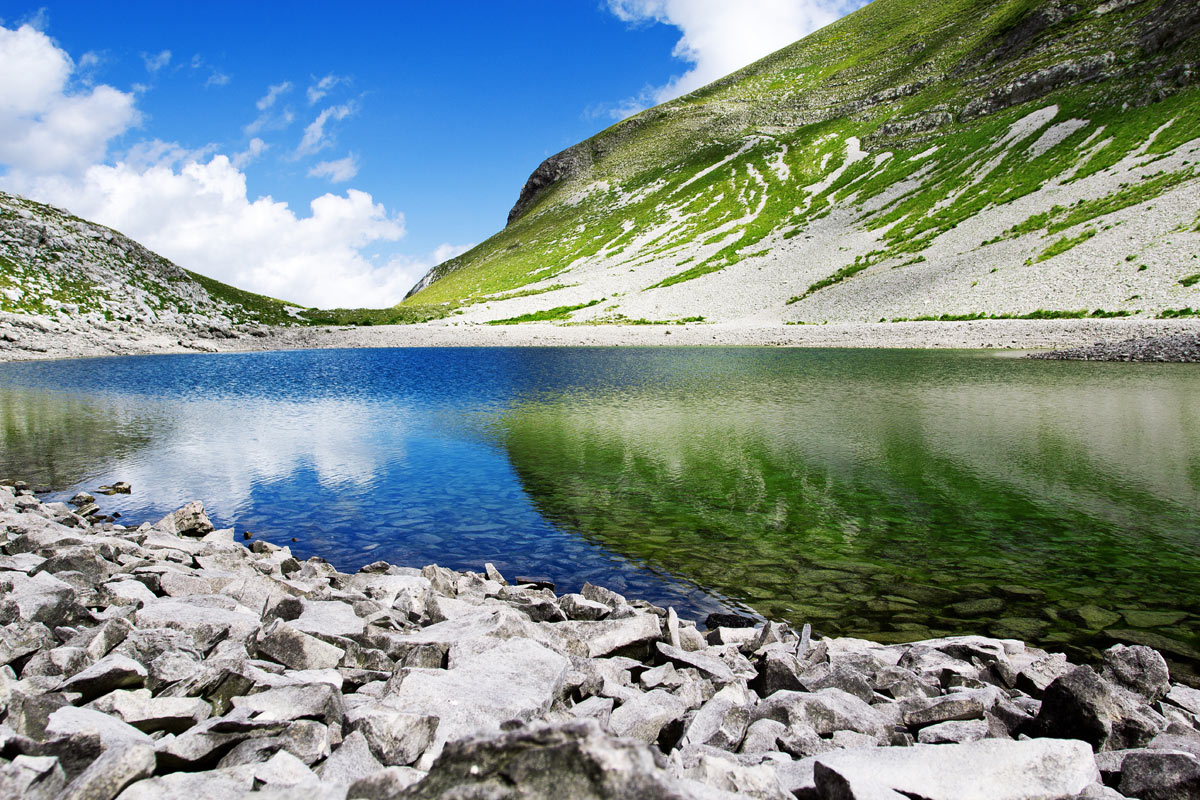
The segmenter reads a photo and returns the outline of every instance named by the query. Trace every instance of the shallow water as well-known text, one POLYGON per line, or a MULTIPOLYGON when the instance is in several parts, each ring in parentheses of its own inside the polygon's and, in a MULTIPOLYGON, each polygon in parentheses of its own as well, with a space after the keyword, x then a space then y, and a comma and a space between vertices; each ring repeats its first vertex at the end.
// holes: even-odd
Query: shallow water
POLYGON ((1200 371, 1193 366, 1040 362, 969 352, 706 348, 700 349, 468 348, 328 351, 145 357, 0 365, 0 474, 55 485, 59 497, 120 479, 134 483, 134 495, 99 499, 129 524, 156 518, 191 499, 202 499, 215 521, 352 569, 374 560, 475 569, 492 560, 504 573, 546 575, 571 591, 588 579, 694 616, 741 604, 765 615, 812 623, 817 631, 898 640, 974 631, 1024 638, 1086 657, 1115 640, 1144 642, 1164 650, 1182 673, 1200 664, 1200 546, 1200 371))

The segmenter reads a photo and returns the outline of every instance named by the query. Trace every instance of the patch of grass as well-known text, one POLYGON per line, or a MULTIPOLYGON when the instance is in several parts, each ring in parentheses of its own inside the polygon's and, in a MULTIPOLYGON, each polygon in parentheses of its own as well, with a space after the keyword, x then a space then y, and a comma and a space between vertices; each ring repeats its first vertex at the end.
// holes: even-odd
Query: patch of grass
POLYGON ((364 326, 414 324, 444 318, 456 310, 451 304, 441 306, 402 306, 380 309, 319 309, 313 308, 302 310, 302 320, 315 325, 346 326, 344 325, 364 326))
POLYGON ((1200 281, 1200 272, 1195 274, 1189 275, 1179 280, 1178 283, 1186 287, 1190 287, 1200 281))
POLYGON ((1052 310, 1038 309, 1034 311, 1021 314, 1004 313, 998 314, 986 314, 981 312, 958 314, 927 315, 910 318, 902 317, 891 318, 889 322, 920 322, 924 321, 941 322, 951 322, 985 320, 1033 320, 1099 318, 1115 318, 1131 316, 1132 312, 1124 310, 1112 311, 1097 309, 1090 312, 1083 310, 1052 310))
POLYGON ((305 319, 298 319, 285 310, 289 308, 296 312, 301 312, 302 307, 297 304, 242 290, 195 272, 185 270, 187 276, 200 285, 213 298, 240 307, 245 310, 247 317, 262 324, 279 325, 303 323, 305 319))
POLYGON ((576 311, 593 306, 603 302, 605 298, 571 306, 561 306, 505 319, 488 321, 487 324, 496 325, 517 324, 525 322, 551 321, 568 319, 570 314, 576 311))
POLYGON ((1085 228, 1082 232, 1075 236, 1062 237, 1043 250, 1035 259, 1036 262, 1042 262, 1068 251, 1077 245, 1088 240, 1096 235, 1097 231, 1093 228, 1085 228))
POLYGON ((521 290, 507 293, 492 297, 479 298, 477 302, 497 302, 551 292, 577 285, 573 284, 568 285, 556 283, 550 286, 540 289, 521 290))
POLYGON ((1161 311, 1157 314, 1157 318, 1164 319, 1190 317, 1200 316, 1200 309, 1194 309, 1188 307, 1179 309, 1166 309, 1161 311))

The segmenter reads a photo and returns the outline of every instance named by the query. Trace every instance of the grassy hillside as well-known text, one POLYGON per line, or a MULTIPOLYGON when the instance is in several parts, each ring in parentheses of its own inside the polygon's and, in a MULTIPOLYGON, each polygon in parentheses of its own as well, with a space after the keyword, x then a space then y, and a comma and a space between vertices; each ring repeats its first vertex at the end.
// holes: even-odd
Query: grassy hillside
POLYGON ((1191 0, 1082 0, 1072 4, 1022 0, 951 0, 941 3, 876 0, 854 14, 706 88, 633 117, 548 160, 531 176, 503 232, 430 272, 402 305, 443 307, 474 321, 509 319, 576 306, 563 320, 597 322, 691 317, 802 322, 1043 314, 1162 315, 1200 306, 1200 287, 1185 282, 1200 271, 1200 94, 1195 63, 1200 57, 1200 7, 1191 0))

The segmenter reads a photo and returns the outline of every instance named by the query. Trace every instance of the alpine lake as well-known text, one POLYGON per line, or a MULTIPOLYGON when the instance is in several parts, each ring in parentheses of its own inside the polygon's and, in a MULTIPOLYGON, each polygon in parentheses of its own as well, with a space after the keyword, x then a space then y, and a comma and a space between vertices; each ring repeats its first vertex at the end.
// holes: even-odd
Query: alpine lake
POLYGON ((1176 678, 1196 685, 1200 664, 1200 374, 1194 365, 1032 361, 990 351, 709 348, 459 348, 344 350, 136 357, 0 364, 0 476, 50 486, 53 501, 121 480, 133 484, 133 494, 98 498, 101 510, 128 526, 154 520, 192 500, 202 501, 216 525, 290 547, 299 558, 319 555, 346 571, 377 561, 481 570, 490 560, 507 576, 549 577, 561 594, 590 581, 699 619, 716 610, 812 624, 815 633, 897 642, 968 632, 1019 639, 1087 661, 1116 641, 1150 645, 1166 655, 1176 678))

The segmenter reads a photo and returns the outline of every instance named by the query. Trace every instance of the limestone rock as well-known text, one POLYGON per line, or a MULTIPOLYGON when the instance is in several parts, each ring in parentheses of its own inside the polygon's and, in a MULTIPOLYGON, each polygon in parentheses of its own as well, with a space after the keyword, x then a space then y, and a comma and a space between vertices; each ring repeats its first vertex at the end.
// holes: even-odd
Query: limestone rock
POLYGON ((1164 659, 1157 651, 1142 645, 1126 646, 1118 644, 1105 651, 1101 676, 1105 679, 1137 694, 1147 703, 1152 703, 1167 695, 1171 691, 1169 670, 1164 659))
POLYGON ((202 504, 198 502, 192 502, 158 520, 153 527, 171 535, 199 537, 212 532, 214 528, 206 513, 202 504))
POLYGON ((112 800, 131 784, 152 776, 155 768, 155 753, 151 746, 143 744, 109 747, 79 775, 58 796, 58 800, 112 800))
POLYGON ((421 800, 456 796, 497 799, 546 800, 565 798, 576 800, 641 800, 652 797, 661 800, 682 800, 685 796, 664 768, 663 756, 645 744, 604 734, 593 720, 581 720, 558 725, 536 726, 497 736, 473 738, 450 744, 424 780, 407 790, 403 797, 409 800, 421 800))
POLYGON ((351 730, 361 732, 366 739, 373 755, 385 766, 406 766, 415 762, 432 742, 438 726, 438 717, 400 712, 379 704, 370 704, 352 709, 347 714, 347 725, 351 730))
POLYGON ((87 700, 117 689, 141 686, 147 676, 147 669, 134 660, 119 654, 113 654, 104 657, 91 666, 77 673, 65 682, 62 687, 64 691, 78 692, 87 700))
POLYGON ((292 669, 300 670, 332 668, 338 666, 346 651, 297 629, 288 623, 277 619, 260 632, 257 639, 259 653, 292 669))
POLYGON ((618 736, 627 737, 650 744, 656 741, 663 728, 669 723, 681 718, 688 709, 686 704, 674 695, 663 690, 654 690, 628 700, 612 712, 609 722, 609 729, 618 736))
POLYGON ((817 792, 822 798, 883 798, 920 797, 924 800, 1041 800, 1045 798, 1072 798, 1100 778, 1090 747, 1082 741, 1042 739, 1025 741, 991 740, 959 744, 837 751, 817 756, 814 761, 814 779, 817 792))
POLYGON ((1124 759, 1121 771, 1121 779, 1118 788, 1122 795, 1141 800, 1194 800, 1200 797, 1200 759, 1191 754, 1177 752, 1148 750, 1131 752, 1124 759))

